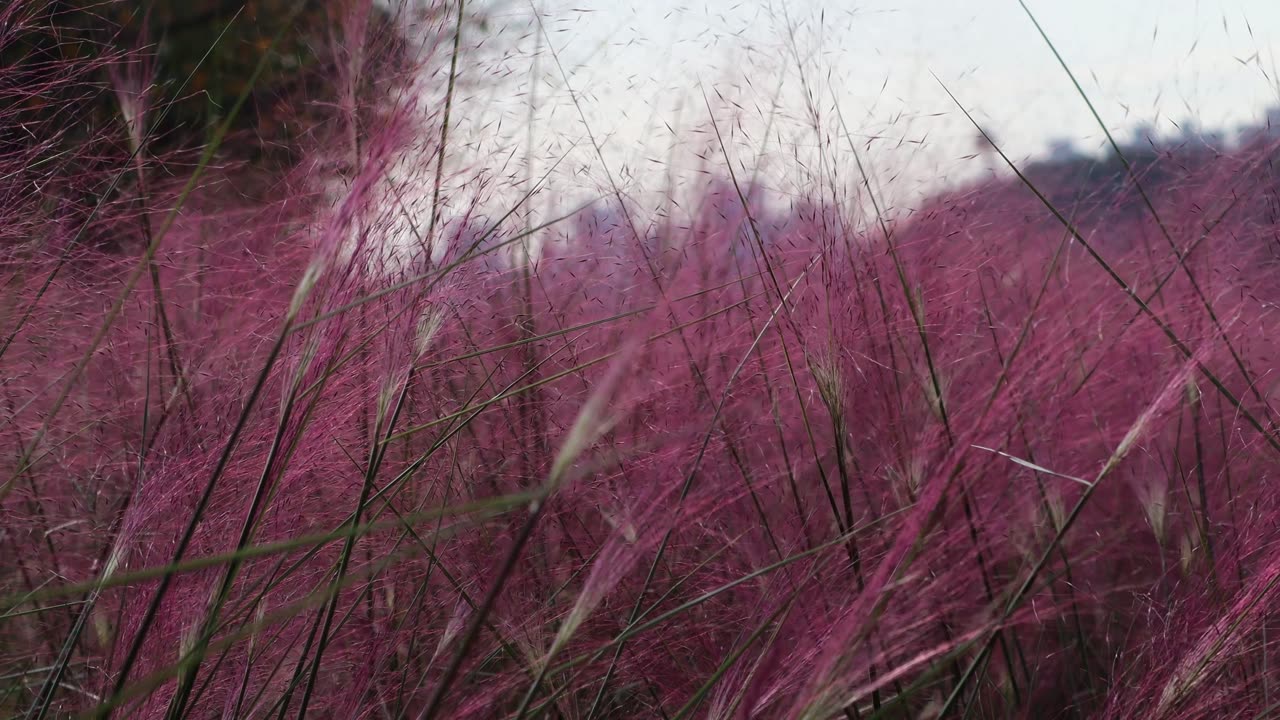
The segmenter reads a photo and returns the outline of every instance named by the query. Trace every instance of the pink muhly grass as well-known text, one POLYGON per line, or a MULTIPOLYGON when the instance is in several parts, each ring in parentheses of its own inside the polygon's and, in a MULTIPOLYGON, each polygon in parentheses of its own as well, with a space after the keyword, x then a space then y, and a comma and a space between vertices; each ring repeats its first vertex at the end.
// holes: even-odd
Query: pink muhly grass
MULTIPOLYGON (((835 203, 835 184, 781 209, 729 161, 720 118, 707 134, 727 165, 680 219, 650 220, 614 186, 597 203, 539 227, 524 219, 535 178, 506 187, 501 168, 454 167, 449 129, 478 44, 463 3, 431 5, 418 16, 422 45, 407 49, 355 1, 335 10, 331 65, 338 98, 309 132, 299 165, 271 176, 233 163, 212 144, 204 155, 148 153, 147 116, 164 109, 141 51, 60 60, 35 93, 18 81, 25 65, 0 70, 0 95, 17 98, 5 123, 36 113, 31 138, 5 132, 0 150, 0 231, 4 236, 4 434, 12 458, 0 504, 7 553, 0 565, 0 709, 32 717, 687 717, 1257 717, 1273 711, 1277 676, 1268 610, 1276 591, 1276 501, 1268 488, 1280 432, 1274 406, 1274 144, 1263 137, 1218 154, 1167 153, 1125 170, 1116 189, 1082 183, 1061 166, 1019 167, 1025 181, 990 180, 941 193, 898 220, 865 216, 874 183, 858 173, 858 203, 835 203), (67 139, 33 97, 53 96, 71 114, 105 75, 125 110, 87 137, 67 139), (507 190, 523 198, 489 210, 507 190)), ((43 32, 40 3, 17 4, 0 33, 43 32)))

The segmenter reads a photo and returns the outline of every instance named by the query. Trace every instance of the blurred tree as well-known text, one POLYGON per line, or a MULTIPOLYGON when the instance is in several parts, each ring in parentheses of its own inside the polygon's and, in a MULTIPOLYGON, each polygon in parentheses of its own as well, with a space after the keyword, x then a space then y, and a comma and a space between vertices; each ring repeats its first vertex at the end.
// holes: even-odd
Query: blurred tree
MULTIPOLYGON (((56 68, 77 63, 81 68, 96 64, 104 70, 91 84, 48 83, 50 90, 75 93, 85 111, 73 124, 65 115, 68 103, 32 94, 23 120, 52 122, 67 143, 93 137, 104 125, 121 122, 121 109, 110 69, 132 63, 123 73, 141 83, 150 83, 149 100, 171 105, 163 122, 156 126, 158 111, 147 118, 156 149, 191 147, 204 141, 246 88, 265 52, 268 61, 232 127, 235 139, 225 150, 249 159, 292 154, 298 135, 311 125, 308 115, 331 104, 335 90, 328 67, 334 38, 334 13, 347 3, 324 0, 19 0, 14 32, 0 35, 0 64, 8 81, 27 83, 56 68), (47 117, 43 109, 59 107, 64 117, 47 117), (192 81, 179 93, 189 75, 192 81)), ((386 13, 373 4, 374 22, 386 21, 386 13)))
POLYGON ((111 24, 122 29, 115 42, 128 46, 148 48, 154 54, 156 82, 164 99, 175 103, 164 126, 156 129, 172 142, 185 143, 202 139, 224 116, 247 87, 265 52, 268 61, 232 127, 238 134, 237 149, 253 156, 289 150, 305 122, 301 116, 309 104, 303 100, 326 101, 331 90, 320 78, 331 3, 320 0, 127 0, 113 3, 111 24), (192 80, 183 96, 175 95, 188 75, 192 80))

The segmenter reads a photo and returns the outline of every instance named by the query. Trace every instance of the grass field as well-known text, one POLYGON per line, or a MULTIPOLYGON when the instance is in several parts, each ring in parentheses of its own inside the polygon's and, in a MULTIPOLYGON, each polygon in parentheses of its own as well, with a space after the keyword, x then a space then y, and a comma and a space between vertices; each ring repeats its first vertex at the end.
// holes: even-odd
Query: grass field
MULTIPOLYGON (((599 157, 604 194, 558 216, 534 220, 529 207, 561 192, 549 179, 514 177, 502 209, 450 203, 445 164, 464 31, 479 33, 447 3, 424 10, 434 41, 412 58, 385 39, 359 3, 333 14, 335 52, 316 54, 332 96, 308 112, 288 166, 255 165, 253 126, 235 119, 254 97, 255 69, 192 145, 159 141, 168 102, 188 89, 150 84, 147 49, 53 51, 35 42, 61 21, 42 0, 21 0, 0 10, 0 46, 18 59, 0 67, 0 375, 3 391, 0 504, 0 712, 16 717, 321 718, 1267 718, 1280 710, 1273 608, 1280 597, 1280 498, 1270 485, 1280 454, 1274 321, 1280 290, 1280 203, 1276 140, 1265 128, 1228 147, 1108 145, 1106 158, 1027 164, 989 149, 999 174, 940 192, 909 212, 888 212, 863 146, 835 142, 807 197, 771 204, 724 143, 729 114, 707 121, 709 188, 676 208, 643 209, 599 157), (421 67, 433 66, 433 103, 389 101, 421 67)), ((262 41, 259 69, 280 58, 262 41)))

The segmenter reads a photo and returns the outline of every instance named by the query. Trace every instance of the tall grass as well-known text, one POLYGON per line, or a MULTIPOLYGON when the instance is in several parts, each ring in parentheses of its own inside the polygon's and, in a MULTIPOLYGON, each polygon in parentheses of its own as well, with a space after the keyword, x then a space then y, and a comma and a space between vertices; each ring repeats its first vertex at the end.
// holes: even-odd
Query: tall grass
MULTIPOLYGON (((409 47, 357 2, 335 6, 326 62, 335 97, 305 134, 299 165, 271 175, 233 161, 232 105, 199 150, 153 152, 148 130, 178 90, 148 84, 149 49, 25 55, 0 71, 0 228, 3 235, 4 553, 0 555, 0 707, 12 716, 517 718, 1266 717, 1280 704, 1270 611, 1278 587, 1275 388, 1276 146, 1263 136, 1221 153, 1173 149, 1095 181, 1006 159, 1014 174, 947 191, 891 220, 861 147, 833 144, 811 194, 788 207, 773 206, 732 156, 715 111, 705 127, 717 178, 682 214, 648 217, 607 172, 600 200, 539 224, 529 206, 559 192, 548 177, 447 163, 469 58, 486 39, 462 2, 419 9, 420 46, 409 47), (125 109, 103 122, 72 124, 106 95, 125 109), (516 198, 488 213, 505 188, 516 198)), ((0 45, 11 50, 57 27, 50 5, 32 0, 0 9, 0 45)), ((825 111, 807 88, 816 133, 825 111)))

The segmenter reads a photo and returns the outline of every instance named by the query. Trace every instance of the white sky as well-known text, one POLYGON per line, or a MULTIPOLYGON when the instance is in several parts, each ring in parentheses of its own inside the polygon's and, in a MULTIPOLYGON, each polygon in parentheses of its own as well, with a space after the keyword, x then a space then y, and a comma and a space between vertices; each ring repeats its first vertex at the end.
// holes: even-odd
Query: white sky
MULTIPOLYGON (((486 44, 506 49, 479 73, 506 78, 462 106, 479 155, 522 163, 533 55, 540 45, 531 7, 538 5, 555 55, 541 47, 534 142, 536 174, 581 139, 557 173, 591 192, 605 187, 604 167, 631 191, 659 191, 673 161, 678 173, 708 158, 712 166, 725 164, 712 135, 689 130, 709 127, 704 89, 736 163, 772 167, 790 178, 771 177, 776 189, 806 185, 788 159, 818 146, 806 109, 798 68, 802 65, 830 143, 845 143, 834 108, 837 102, 852 135, 865 144, 877 175, 896 198, 925 192, 943 182, 983 171, 983 161, 972 159, 974 131, 932 76, 936 74, 1017 159, 1042 154, 1053 140, 1072 140, 1081 150, 1099 150, 1103 135, 1017 0, 700 0, 492 0, 494 13, 486 44), (558 57, 593 133, 603 142, 604 166, 585 139, 582 122, 555 62, 558 57), (762 144, 761 135, 778 82, 782 88, 770 143, 762 144)), ((1205 129, 1228 131, 1261 120, 1267 107, 1280 104, 1275 72, 1280 36, 1280 0, 1027 0, 1030 7, 1082 83, 1110 128, 1126 139, 1144 121, 1171 135, 1189 119, 1205 129)))

